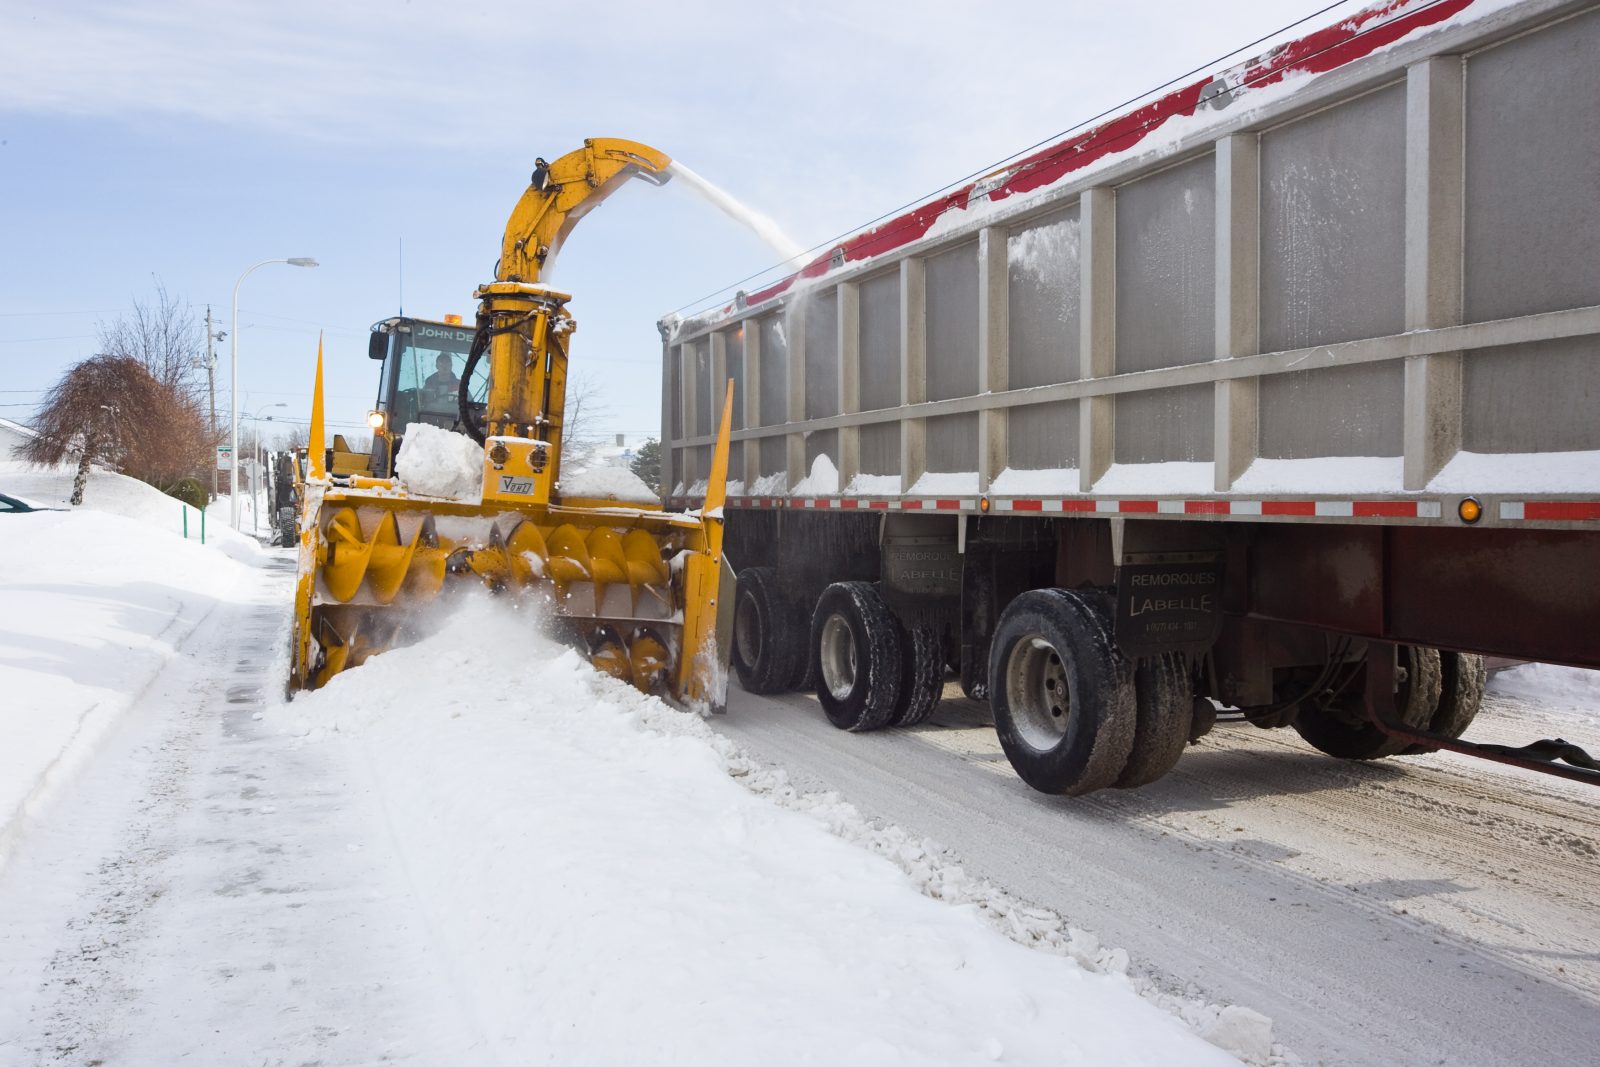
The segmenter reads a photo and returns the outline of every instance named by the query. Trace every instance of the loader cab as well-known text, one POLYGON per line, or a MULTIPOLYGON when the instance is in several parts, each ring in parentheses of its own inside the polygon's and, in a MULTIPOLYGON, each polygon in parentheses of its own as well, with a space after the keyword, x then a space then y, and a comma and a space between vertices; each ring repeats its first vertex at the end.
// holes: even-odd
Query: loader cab
MULTIPOLYGON (((385 477, 393 475, 393 459, 403 446, 406 429, 419 421, 459 432, 458 386, 475 334, 473 326, 403 317, 396 317, 373 324, 368 356, 383 363, 376 406, 386 416, 387 437, 375 433, 369 467, 374 474, 385 477)), ((481 412, 487 392, 488 362, 481 361, 471 383, 470 394, 481 412)))

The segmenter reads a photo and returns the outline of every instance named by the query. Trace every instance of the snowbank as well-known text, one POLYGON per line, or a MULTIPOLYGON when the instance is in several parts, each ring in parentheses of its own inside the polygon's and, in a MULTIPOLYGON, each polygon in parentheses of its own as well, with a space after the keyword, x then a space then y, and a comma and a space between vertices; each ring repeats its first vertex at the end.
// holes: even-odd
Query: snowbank
MULTIPOLYGON (((187 522, 187 537, 198 544, 202 519, 199 511, 141 481, 110 471, 93 467, 87 481, 83 503, 73 510, 109 513, 136 520, 172 536, 183 538, 187 522)), ((76 465, 37 467, 22 462, 0 461, 0 491, 51 507, 69 508, 76 465)), ((233 532, 229 523, 229 498, 223 494, 206 509, 205 528, 207 545, 235 558, 247 561, 260 557, 260 543, 249 535, 233 532)), ((249 511, 245 509, 243 529, 248 530, 249 511)), ((248 510, 250 498, 244 497, 240 503, 248 510)), ((263 535, 271 531, 264 523, 263 535)))
POLYGON ((408 427, 395 462, 396 474, 407 490, 414 494, 470 502, 481 501, 484 459, 483 448, 467 436, 425 423, 415 423, 408 427))
MULTIPOLYGON (((269 713, 270 720, 322 740, 360 745, 430 921, 493 1052, 478 1062, 937 1064, 1216 1064, 1234 1061, 1133 992, 1120 971, 1127 957, 1063 926, 1058 917, 1008 902, 938 857, 935 846, 868 823, 835 796, 797 795, 780 774, 759 768, 699 720, 591 670, 578 655, 537 636, 536 617, 474 597, 446 627, 415 646, 390 652, 269 713), (1021 939, 1055 951, 1031 951, 1021 939)), ((1222 1025, 1227 1039, 1258 1040, 1260 1028, 1222 1025)), ((1220 1011, 1192 1024, 1223 1025, 1220 1011)))
MULTIPOLYGON (((0 627, 0 864, 29 820, 93 749, 96 740, 139 694, 218 601, 227 598, 248 570, 224 553, 177 536, 175 532, 138 519, 89 509, 91 500, 106 508, 120 500, 137 513, 148 503, 114 476, 97 475, 82 509, 8 516, 0 520, 0 588, 4 593, 0 627)), ((158 514, 176 516, 180 503, 133 482, 164 502, 158 514)), ((233 544, 249 541, 225 530, 233 544)))
POLYGON ((1590 723, 1600 725, 1600 671, 1541 663, 1530 663, 1492 673, 1487 687, 1490 693, 1553 707, 1576 711, 1590 723))
POLYGON ((560 482, 562 495, 569 497, 615 500, 626 503, 658 503, 660 498, 653 490, 628 468, 600 466, 571 473, 563 473, 560 482))

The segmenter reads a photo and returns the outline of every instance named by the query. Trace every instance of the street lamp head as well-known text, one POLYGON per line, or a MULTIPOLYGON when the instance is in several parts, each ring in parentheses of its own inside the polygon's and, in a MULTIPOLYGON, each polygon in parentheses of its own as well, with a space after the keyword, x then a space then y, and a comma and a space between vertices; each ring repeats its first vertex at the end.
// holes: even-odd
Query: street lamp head
POLYGON ((317 259, 310 257, 294 257, 286 260, 289 265, 300 267, 316 267, 319 265, 317 259))

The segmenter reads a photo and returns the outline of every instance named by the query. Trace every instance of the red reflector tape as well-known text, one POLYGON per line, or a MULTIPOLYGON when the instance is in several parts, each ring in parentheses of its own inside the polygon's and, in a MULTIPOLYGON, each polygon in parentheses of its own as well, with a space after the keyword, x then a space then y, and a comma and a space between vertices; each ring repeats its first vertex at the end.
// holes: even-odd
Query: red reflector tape
POLYGON ((1355 501, 1352 505, 1352 514, 1357 517, 1391 517, 1414 518, 1417 514, 1417 506, 1415 501, 1355 501))
POLYGON ((1560 521, 1575 521, 1600 520, 1600 502, 1538 502, 1530 501, 1523 504, 1524 519, 1531 520, 1560 521))

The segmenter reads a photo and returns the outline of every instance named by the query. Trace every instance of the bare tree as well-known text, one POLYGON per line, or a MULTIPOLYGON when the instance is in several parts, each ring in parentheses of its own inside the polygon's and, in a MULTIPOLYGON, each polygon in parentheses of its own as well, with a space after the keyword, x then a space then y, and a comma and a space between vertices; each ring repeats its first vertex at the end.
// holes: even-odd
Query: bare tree
POLYGON ((190 305, 173 296, 157 281, 154 302, 134 301, 132 313, 120 316, 109 324, 102 323, 99 329, 100 351, 108 355, 131 358, 141 363, 155 380, 177 394, 198 401, 199 374, 206 362, 204 329, 190 305))
POLYGON ((562 437, 564 443, 577 446, 592 445, 596 433, 595 424, 609 412, 609 406, 601 399, 602 391, 600 384, 587 372, 570 373, 567 380, 563 418, 562 437))
POLYGON ((287 430, 279 432, 273 440, 273 448, 278 451, 287 451, 291 452, 308 447, 309 441, 307 428, 299 425, 291 425, 287 430))

